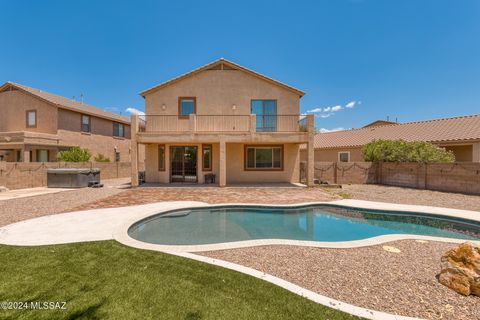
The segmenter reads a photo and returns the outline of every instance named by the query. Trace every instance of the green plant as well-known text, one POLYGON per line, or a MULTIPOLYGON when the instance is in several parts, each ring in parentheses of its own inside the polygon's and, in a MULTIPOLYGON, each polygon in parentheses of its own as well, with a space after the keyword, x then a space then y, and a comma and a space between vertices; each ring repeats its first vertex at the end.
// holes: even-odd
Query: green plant
POLYGON ((93 159, 97 162, 111 162, 110 158, 107 157, 102 154, 99 154, 93 159))
POLYGON ((88 149, 83 149, 79 147, 73 147, 68 150, 59 152, 57 156, 58 161, 69 162, 86 162, 90 160, 91 156, 91 154, 88 149))
POLYGON ((375 140, 365 145, 362 149, 363 157, 364 161, 375 162, 412 162, 435 163, 450 163, 456 161, 453 153, 430 143, 417 141, 411 142, 400 140, 375 140))
POLYGON ((347 192, 339 192, 338 195, 344 199, 350 199, 352 198, 352 194, 351 194, 347 192))

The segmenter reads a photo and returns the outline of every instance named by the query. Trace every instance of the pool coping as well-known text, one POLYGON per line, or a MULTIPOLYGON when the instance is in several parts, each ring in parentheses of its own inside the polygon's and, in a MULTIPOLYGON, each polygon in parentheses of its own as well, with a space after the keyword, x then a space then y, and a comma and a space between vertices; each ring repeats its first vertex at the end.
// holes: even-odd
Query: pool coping
MULTIPOLYGON (((355 248, 376 245, 399 240, 419 240, 458 243, 470 242, 480 246, 480 241, 452 238, 428 236, 404 234, 396 234, 384 235, 358 240, 331 242, 312 241, 304 240, 274 239, 261 239, 219 243, 196 245, 165 245, 148 243, 134 239, 128 235, 128 231, 131 226, 140 221, 153 216, 150 211, 141 217, 137 216, 125 221, 122 226, 112 234, 115 240, 126 245, 142 249, 173 252, 197 252, 223 250, 241 248, 256 246, 277 245, 285 245, 302 246, 324 248, 355 248)), ((206 207, 213 208, 231 206, 243 206, 291 208, 320 205, 326 205, 335 207, 371 210, 381 210, 412 213, 419 213, 427 215, 465 219, 473 221, 480 222, 480 212, 436 207, 396 204, 375 202, 358 200, 340 200, 329 202, 309 202, 293 204, 280 204, 276 205, 270 204, 240 203, 205 204, 200 203, 187 207, 177 209, 184 210, 206 207)), ((159 210, 155 215, 170 212, 170 208, 165 210, 159 210)))

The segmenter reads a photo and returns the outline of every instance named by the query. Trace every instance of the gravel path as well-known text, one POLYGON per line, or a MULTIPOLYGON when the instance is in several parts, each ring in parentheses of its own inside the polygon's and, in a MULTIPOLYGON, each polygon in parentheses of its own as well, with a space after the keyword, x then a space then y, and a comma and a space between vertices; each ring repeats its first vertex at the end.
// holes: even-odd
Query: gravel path
POLYGON ((343 195, 353 199, 404 204, 418 205, 422 205, 479 211, 480 211, 480 196, 451 193, 427 190, 423 190, 408 188, 374 185, 342 185, 342 189, 323 189, 327 192, 337 195, 342 192, 343 195))
POLYGON ((471 296, 464 297, 438 283, 436 276, 440 270, 440 256, 455 244, 435 242, 423 243, 411 240, 404 240, 387 244, 401 250, 401 254, 384 251, 381 245, 351 249, 329 249, 289 246, 267 246, 205 252, 199 254, 240 264, 274 275, 326 296, 359 306, 402 315, 430 319, 454 319, 467 320, 480 319, 480 297, 471 296))
POLYGON ((65 191, 58 193, 50 194, 0 201, 0 226, 7 225, 19 221, 46 215, 64 212, 68 211, 75 207, 92 202, 124 192, 126 180, 124 179, 111 180, 101 181, 106 185, 102 188, 87 188, 77 189, 70 191, 65 191))

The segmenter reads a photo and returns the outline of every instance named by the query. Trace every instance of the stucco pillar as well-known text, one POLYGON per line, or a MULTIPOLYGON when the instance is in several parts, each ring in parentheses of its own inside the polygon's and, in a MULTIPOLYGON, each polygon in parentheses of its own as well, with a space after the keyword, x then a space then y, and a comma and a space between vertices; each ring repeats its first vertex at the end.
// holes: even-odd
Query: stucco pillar
POLYGON ((132 187, 138 187, 139 183, 138 174, 138 148, 137 135, 139 127, 139 124, 138 115, 132 115, 131 118, 131 183, 132 187))
POLYGON ((192 133, 196 132, 196 115, 194 114, 190 114, 189 117, 189 128, 192 133))
POLYGON ((23 162, 31 162, 30 155, 30 150, 28 148, 24 147, 23 150, 23 162))
POLYGON ((306 123, 307 127, 308 136, 307 149, 307 186, 312 187, 310 186, 314 186, 314 138, 315 134, 314 125, 314 115, 307 115, 306 123))
POLYGON ((472 147, 473 154, 472 155, 472 162, 480 162, 480 142, 476 142, 478 143, 474 143, 472 147))
POLYGON ((226 143, 224 137, 220 137, 220 141, 219 146, 220 146, 219 155, 219 186, 222 187, 226 186, 226 143))

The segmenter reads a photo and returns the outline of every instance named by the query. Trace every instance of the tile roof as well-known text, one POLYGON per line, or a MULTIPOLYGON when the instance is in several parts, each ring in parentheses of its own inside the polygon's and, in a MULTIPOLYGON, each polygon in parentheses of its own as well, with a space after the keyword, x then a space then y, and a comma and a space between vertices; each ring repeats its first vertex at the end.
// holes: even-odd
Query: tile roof
POLYGON ((285 88, 296 93, 301 97, 306 93, 292 86, 286 84, 277 80, 271 78, 247 68, 230 61, 223 58, 221 58, 214 61, 193 70, 181 75, 164 82, 145 90, 140 93, 141 96, 144 97, 148 94, 153 92, 163 87, 198 73, 211 68, 217 65, 222 63, 226 65, 231 68, 242 71, 246 73, 285 88))
POLYGON ((94 116, 111 120, 118 122, 129 124, 131 120, 127 117, 121 116, 114 113, 108 112, 93 106, 77 101, 60 96, 33 88, 9 81, 0 87, 0 92, 5 90, 11 87, 13 87, 28 93, 48 102, 55 105, 60 108, 94 116))
POLYGON ((349 130, 316 134, 314 144, 315 148, 358 147, 377 139, 402 140, 410 141, 443 142, 455 142, 467 140, 480 140, 480 114, 476 115, 472 115, 423 121, 393 124, 349 130))

